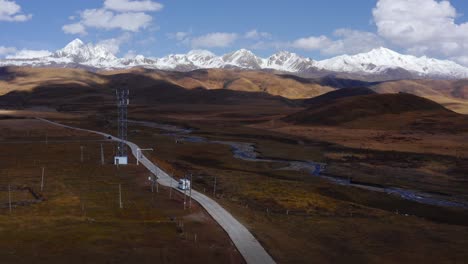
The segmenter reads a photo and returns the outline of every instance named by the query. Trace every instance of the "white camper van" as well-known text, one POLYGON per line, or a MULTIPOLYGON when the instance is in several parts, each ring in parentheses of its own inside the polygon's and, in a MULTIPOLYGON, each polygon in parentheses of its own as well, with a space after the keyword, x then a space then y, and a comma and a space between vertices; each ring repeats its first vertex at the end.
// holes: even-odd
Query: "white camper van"
POLYGON ((178 188, 182 190, 189 190, 190 188, 191 183, 190 180, 186 179, 182 179, 180 180, 179 181, 178 188))

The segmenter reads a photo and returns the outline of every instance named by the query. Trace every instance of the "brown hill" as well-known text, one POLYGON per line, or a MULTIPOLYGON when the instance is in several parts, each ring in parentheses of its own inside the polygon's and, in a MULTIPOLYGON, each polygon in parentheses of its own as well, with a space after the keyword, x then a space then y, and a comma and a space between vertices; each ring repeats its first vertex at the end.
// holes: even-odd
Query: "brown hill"
POLYGON ((399 92, 409 93, 435 101, 452 110, 464 114, 468 114, 468 80, 403 80, 399 81, 395 81, 379 83, 370 88, 378 93, 401 93, 399 92))
POLYGON ((146 76, 156 80, 164 80, 185 88, 187 89, 204 88, 208 90, 217 90, 221 89, 237 91, 260 92, 276 96, 281 96, 290 99, 301 99, 314 97, 328 92, 334 90, 333 87, 325 85, 305 79, 289 76, 278 75, 271 73, 260 71, 231 70, 219 69, 198 70, 190 72, 172 72, 135 68, 135 69, 120 71, 102 72, 103 75, 114 75, 120 73, 132 73, 146 76))
POLYGON ((305 100, 304 103, 306 106, 313 105, 319 103, 325 102, 329 103, 332 101, 343 98, 356 96, 369 95, 375 94, 377 93, 368 88, 362 87, 358 87, 360 88, 344 88, 327 93, 310 99, 305 100))
POLYGON ((245 106, 249 105, 275 107, 287 107, 296 105, 291 100, 278 96, 274 96, 267 93, 255 91, 244 91, 224 89, 218 89, 210 90, 202 88, 187 89, 174 83, 169 80, 153 78, 145 74, 123 72, 110 74, 96 74, 80 70, 44 69, 16 68, 8 70, 8 74, 3 74, 6 84, 0 86, 5 88, 1 89, 0 95, 0 108, 19 109, 37 106, 46 106, 62 110, 73 110, 94 109, 102 107, 115 107, 115 89, 125 87, 130 90, 130 98, 133 104, 151 106, 165 104, 191 104, 222 105, 226 106, 231 105, 245 106))
POLYGON ((305 110, 288 116, 283 120, 298 125, 315 125, 338 126, 353 128, 385 129, 432 130, 441 130, 449 132, 464 131, 468 131, 468 117, 452 112, 439 104, 430 100, 410 94, 401 93, 399 94, 379 94, 347 97, 320 101, 312 104, 305 110))

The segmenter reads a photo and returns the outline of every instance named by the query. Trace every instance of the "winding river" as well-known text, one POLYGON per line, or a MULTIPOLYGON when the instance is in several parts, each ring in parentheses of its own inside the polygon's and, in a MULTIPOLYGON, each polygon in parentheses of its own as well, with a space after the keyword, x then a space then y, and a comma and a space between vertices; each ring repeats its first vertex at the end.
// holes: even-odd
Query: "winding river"
POLYGON ((296 161, 261 158, 259 154, 256 150, 255 144, 243 142, 212 140, 204 137, 190 135, 193 130, 170 125, 144 121, 135 121, 129 120, 128 123, 158 129, 166 132, 164 135, 176 138, 177 141, 186 142, 225 145, 230 146, 233 157, 246 161, 255 162, 284 163, 288 165, 277 170, 305 171, 316 177, 319 177, 335 184, 345 186, 350 186, 367 190, 384 193, 391 195, 397 196, 403 199, 424 204, 446 207, 452 207, 468 209, 468 204, 463 202, 448 200, 443 195, 432 194, 419 191, 393 187, 378 187, 369 185, 353 183, 346 179, 337 177, 326 176, 322 174, 326 168, 326 164, 309 161, 296 161))

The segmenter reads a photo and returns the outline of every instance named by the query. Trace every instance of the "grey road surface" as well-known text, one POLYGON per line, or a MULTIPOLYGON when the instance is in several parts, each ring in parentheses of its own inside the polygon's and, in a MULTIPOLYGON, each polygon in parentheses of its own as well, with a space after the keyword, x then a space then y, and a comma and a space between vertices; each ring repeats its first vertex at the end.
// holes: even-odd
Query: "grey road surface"
MULTIPOLYGON (((198 202, 214 219, 227 233, 247 263, 257 264, 276 263, 272 258, 250 232, 247 228, 238 221, 227 211, 215 201, 207 196, 197 191, 192 190, 192 199, 198 202)), ((158 183, 164 186, 175 188, 178 184, 178 182, 150 161, 145 155, 138 153, 140 155, 139 162, 158 177, 158 183)), ((76 130, 97 134, 115 141, 122 141, 122 140, 106 133, 90 130, 73 127, 65 125, 41 118, 37 118, 37 119, 54 125, 76 130)), ((139 146, 129 141, 124 141, 130 148, 134 156, 137 157, 139 146)))

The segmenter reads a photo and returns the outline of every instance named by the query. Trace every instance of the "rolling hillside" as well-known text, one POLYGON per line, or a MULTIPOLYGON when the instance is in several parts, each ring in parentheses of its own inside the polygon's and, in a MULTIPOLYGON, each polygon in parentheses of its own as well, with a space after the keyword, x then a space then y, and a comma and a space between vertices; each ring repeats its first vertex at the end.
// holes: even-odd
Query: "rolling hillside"
POLYGON ((296 125, 303 125, 336 126, 352 128, 394 130, 408 130, 443 131, 447 132, 460 131, 468 131, 468 117, 451 111, 437 103, 427 99, 410 94, 401 93, 397 94, 381 94, 350 96, 343 96, 340 98, 333 94, 327 98, 310 103, 307 109, 288 116, 283 120, 296 125))

